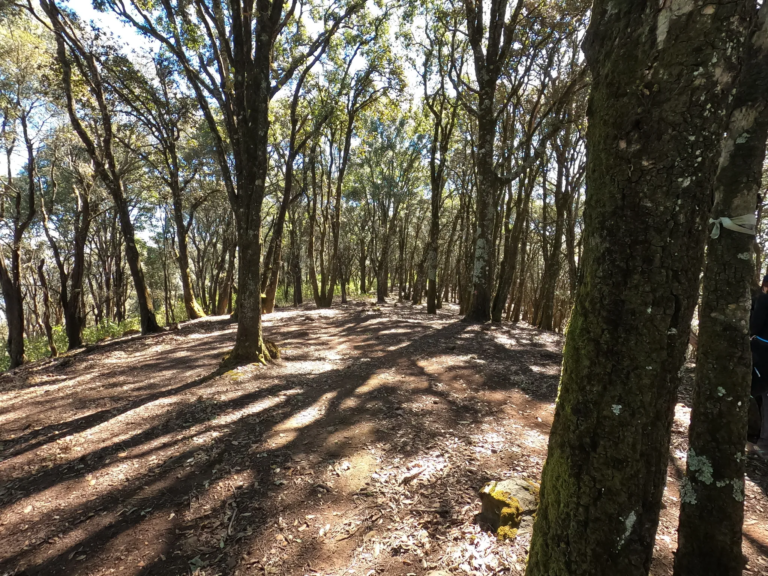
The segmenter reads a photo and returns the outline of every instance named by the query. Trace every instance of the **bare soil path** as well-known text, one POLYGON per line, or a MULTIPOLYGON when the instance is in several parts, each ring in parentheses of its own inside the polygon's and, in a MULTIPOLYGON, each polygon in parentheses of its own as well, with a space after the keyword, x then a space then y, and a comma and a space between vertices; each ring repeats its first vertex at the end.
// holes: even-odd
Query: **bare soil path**
MULTIPOLYGON (((0 376, 0 575, 339 575, 420 575, 437 568, 456 574, 522 574, 531 534, 521 533, 514 542, 499 542, 474 520, 480 508, 476 493, 488 480, 516 477, 538 480, 545 457, 560 369, 562 337, 518 325, 480 326, 462 324, 451 306, 430 319, 421 307, 393 306, 372 307, 361 302, 328 310, 284 309, 265 318, 265 333, 282 346, 282 360, 268 367, 248 366, 222 374, 217 367, 234 340, 235 325, 222 317, 186 323, 179 331, 106 343, 64 358, 37 363, 0 376)), ((678 505, 678 476, 684 467, 686 427, 690 411, 685 388, 677 407, 668 483, 652 575, 670 575, 678 505)), ((750 562, 745 574, 768 574, 768 465, 750 457, 744 551, 750 562)))

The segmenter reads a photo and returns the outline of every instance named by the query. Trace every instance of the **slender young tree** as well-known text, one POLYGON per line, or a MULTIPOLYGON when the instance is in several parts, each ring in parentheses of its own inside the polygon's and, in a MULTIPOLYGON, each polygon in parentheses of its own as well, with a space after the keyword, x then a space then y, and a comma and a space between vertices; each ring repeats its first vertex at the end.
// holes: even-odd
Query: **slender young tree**
POLYGON ((53 147, 53 157, 50 161, 48 181, 50 207, 46 206, 45 198, 41 203, 42 222, 44 233, 50 246, 59 275, 59 302, 63 310, 69 351, 83 346, 83 333, 86 317, 83 294, 84 278, 86 271, 86 258, 85 251, 92 219, 91 199, 95 176, 91 173, 85 174, 77 167, 80 150, 75 151, 71 145, 66 147, 69 148, 72 184, 72 193, 74 197, 74 217, 72 221, 72 248, 70 256, 62 255, 62 249, 51 228, 50 213, 57 200, 59 188, 57 173, 58 165, 57 150, 53 147))
POLYGON ((55 343, 51 321, 51 304, 50 293, 47 279, 45 273, 45 258, 40 260, 37 268, 38 276, 42 291, 43 309, 43 316, 42 321, 49 347, 51 357, 54 358, 58 356, 58 351, 55 343))
POLYGON ((7 109, 2 111, 1 127, 6 156, 8 174, 4 187, 0 219, 10 230, 10 264, 6 263, 5 256, 0 253, 0 286, 4 301, 8 331, 7 346, 11 369, 19 366, 25 362, 24 341, 24 327, 22 281, 22 261, 21 256, 22 238, 36 215, 36 193, 37 181, 36 157, 37 151, 34 145, 30 128, 30 115, 36 106, 17 98, 11 105, 15 109, 13 113, 7 109), (27 171, 25 179, 18 181, 13 177, 11 159, 17 135, 12 135, 10 125, 16 124, 17 118, 20 125, 26 156, 27 171), (12 200, 12 209, 6 218, 5 206, 6 196, 12 200))
POLYGON ((443 203, 443 194, 447 181, 445 173, 450 145, 458 111, 457 97, 451 98, 447 92, 448 74, 447 64, 454 56, 448 52, 449 44, 444 37, 446 33, 438 22, 428 20, 424 31, 429 43, 422 47, 424 60, 421 73, 424 92, 424 102, 432 117, 432 130, 429 161, 431 204, 429 236, 427 254, 427 314, 437 314, 437 276, 439 252, 440 224, 440 213, 443 203), (430 84, 436 84, 431 91, 430 84))
POLYGON ((542 479, 541 494, 526 575, 531 576, 647 576, 650 566, 667 472, 670 434, 680 370, 684 360, 692 314, 697 300, 709 200, 734 83, 754 9, 752 0, 666 3, 632 0, 596 0, 583 49, 594 80, 589 105, 588 152, 583 275, 566 339, 560 390, 542 479))
POLYGON ((319 112, 311 110, 299 116, 299 105, 303 87, 312 69, 326 51, 327 43, 317 53, 304 68, 295 83, 293 94, 290 103, 288 148, 285 159, 283 193, 273 227, 270 243, 266 253, 264 269, 262 273, 261 290, 265 295, 262 304, 262 313, 271 313, 274 308, 282 259, 283 234, 288 208, 301 194, 294 196, 293 192, 294 178, 294 165, 298 156, 304 149, 308 142, 316 137, 330 116, 330 109, 326 106, 315 118, 310 128, 306 128, 312 112, 319 112))
POLYGON ((768 9, 764 3, 760 9, 757 24, 746 49, 746 57, 735 92, 732 111, 714 186, 712 219, 717 220, 716 229, 708 240, 698 338, 695 390, 691 418, 686 474, 682 482, 679 532, 674 574, 678 576, 738 576, 743 572, 742 539, 745 464, 744 443, 747 432, 747 411, 749 400, 751 356, 749 338, 750 289, 754 275, 752 252, 754 227, 745 221, 740 229, 721 228, 719 218, 754 217, 762 176, 768 131, 768 9))
POLYGON ((136 244, 135 234, 121 169, 115 155, 115 140, 113 112, 110 108, 100 65, 95 51, 87 46, 76 26, 60 9, 54 0, 43 0, 40 5, 45 13, 55 34, 57 49, 57 58, 61 72, 63 89, 65 94, 67 110, 71 123, 93 163, 95 170, 114 202, 125 244, 125 254, 131 273, 137 297, 142 333, 147 334, 162 330, 156 321, 152 298, 146 281, 139 251, 136 244), (73 84, 73 64, 84 81, 96 105, 98 120, 95 124, 100 132, 95 136, 81 119, 76 100, 76 89, 73 84))
POLYGON ((194 99, 184 95, 168 59, 158 55, 152 58, 155 79, 150 79, 124 58, 114 58, 109 64, 110 73, 106 80, 125 106, 128 114, 144 126, 151 136, 155 155, 131 145, 131 151, 138 156, 158 175, 170 192, 173 217, 177 246, 177 254, 184 304, 188 319, 203 318, 205 314, 196 300, 189 270, 188 235, 193 222, 195 212, 206 198, 205 193, 190 201, 189 190, 194 179, 199 176, 200 166, 184 158, 181 149, 184 130, 188 128, 192 120, 194 99))

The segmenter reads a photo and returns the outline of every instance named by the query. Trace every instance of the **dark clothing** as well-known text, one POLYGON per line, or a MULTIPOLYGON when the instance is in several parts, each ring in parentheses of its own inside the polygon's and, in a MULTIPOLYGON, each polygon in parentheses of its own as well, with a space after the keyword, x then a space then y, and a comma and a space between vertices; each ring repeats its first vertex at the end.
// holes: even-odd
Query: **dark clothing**
POLYGON ((750 318, 750 335, 752 336, 751 345, 753 364, 751 395, 755 397, 768 393, 768 294, 761 292, 753 301, 752 310, 750 318))
POLYGON ((753 298, 752 312, 750 318, 750 335, 754 336, 758 336, 763 339, 768 340, 768 293, 760 293, 757 297, 753 298))

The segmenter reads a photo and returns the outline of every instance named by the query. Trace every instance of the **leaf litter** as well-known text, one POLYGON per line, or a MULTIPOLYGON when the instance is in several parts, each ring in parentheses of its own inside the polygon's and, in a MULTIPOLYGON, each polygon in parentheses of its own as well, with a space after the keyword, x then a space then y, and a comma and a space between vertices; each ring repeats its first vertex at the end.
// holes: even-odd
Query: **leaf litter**
MULTIPOLYGON (((522 530, 515 540, 501 542, 476 518, 481 506, 476 492, 490 479, 540 479, 556 397, 562 337, 520 325, 475 326, 459 323, 456 308, 447 304, 438 316, 427 317, 423 307, 382 305, 376 309, 355 303, 329 310, 287 309, 265 317, 265 332, 284 348, 283 360, 268 367, 252 364, 222 374, 215 369, 234 339, 234 325, 216 318, 187 323, 177 332, 98 347, 62 360, 40 362, 0 377, 0 509, 0 574, 131 574, 264 575, 423 574, 433 569, 476 576, 523 574, 531 534, 522 530)), ((677 489, 689 415, 692 366, 688 366, 673 428, 669 475, 652 571, 655 576, 671 574, 679 496, 677 489)), ((750 560, 744 574, 768 574, 768 565, 760 551, 768 547, 768 466, 750 457, 746 492, 745 553, 750 560)))

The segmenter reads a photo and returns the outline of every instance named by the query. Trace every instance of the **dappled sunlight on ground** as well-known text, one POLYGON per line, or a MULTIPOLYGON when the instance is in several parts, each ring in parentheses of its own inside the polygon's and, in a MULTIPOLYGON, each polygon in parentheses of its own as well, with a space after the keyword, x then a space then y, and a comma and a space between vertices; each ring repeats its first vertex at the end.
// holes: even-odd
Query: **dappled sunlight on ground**
MULTIPOLYGON (((0 378, 0 574, 53 575, 177 575, 423 574, 432 567, 477 574, 522 574, 531 534, 521 533, 515 542, 499 542, 474 520, 479 508, 476 492, 487 480, 517 477, 538 479, 544 461, 557 391, 562 337, 519 325, 481 326, 461 323, 452 305, 429 318, 422 307, 352 304, 327 310, 281 309, 265 317, 265 335, 281 345, 283 359, 269 366, 247 365, 223 373, 217 368, 233 343, 236 326, 225 316, 186 323, 178 331, 105 343, 57 360, 41 362, 0 378)), ((668 488, 653 575, 666 575, 675 543, 670 523, 676 513, 676 470, 683 465, 686 407, 680 404, 677 413, 668 488)), ((753 559, 768 545, 764 470, 752 466, 747 490, 748 506, 745 551, 753 559)))

